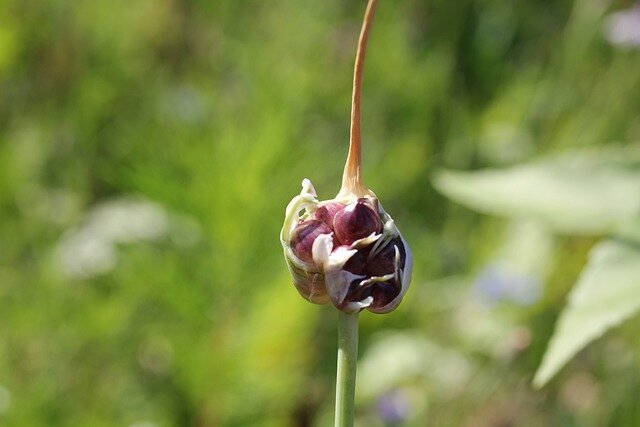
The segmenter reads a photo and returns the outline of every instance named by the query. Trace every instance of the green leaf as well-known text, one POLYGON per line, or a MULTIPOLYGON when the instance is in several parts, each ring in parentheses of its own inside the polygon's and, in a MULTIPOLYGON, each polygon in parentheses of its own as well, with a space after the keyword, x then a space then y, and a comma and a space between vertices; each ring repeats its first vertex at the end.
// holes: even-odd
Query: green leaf
POLYGON ((464 172, 442 171, 435 176, 434 184, 437 189, 450 198, 468 207, 482 212, 510 217, 530 218, 541 221, 555 231, 576 234, 598 234, 612 231, 620 224, 640 214, 640 198, 637 193, 640 186, 640 146, 574 151, 555 158, 505 169, 487 170, 476 172, 464 172))
POLYGON ((623 237, 612 238, 600 243, 592 250, 588 263, 570 294, 568 305, 563 311, 557 324, 556 329, 533 381, 536 387, 541 387, 546 383, 582 348, 611 328, 620 324, 640 309, 640 239, 629 232, 623 237))

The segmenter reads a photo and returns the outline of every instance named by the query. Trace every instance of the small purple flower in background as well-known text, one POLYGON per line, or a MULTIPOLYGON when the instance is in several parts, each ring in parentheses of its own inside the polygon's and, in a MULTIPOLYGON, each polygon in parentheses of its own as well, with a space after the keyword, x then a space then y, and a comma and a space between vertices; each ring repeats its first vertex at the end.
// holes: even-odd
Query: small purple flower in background
POLYGON ((391 390, 379 397, 377 404, 377 410, 379 415, 386 425, 393 426, 400 426, 408 418, 411 408, 407 396, 402 392, 395 390, 391 390))
POLYGON ((605 22, 604 29, 604 34, 609 43, 615 46, 629 48, 640 48, 640 3, 636 3, 633 7, 609 15, 605 22))
POLYGON ((503 263, 498 262, 487 265, 478 275, 473 284, 473 292, 489 305, 493 305, 503 301, 512 302, 519 305, 526 306, 534 304, 540 299, 542 288, 541 280, 536 276, 530 273, 522 273, 509 268, 503 263))

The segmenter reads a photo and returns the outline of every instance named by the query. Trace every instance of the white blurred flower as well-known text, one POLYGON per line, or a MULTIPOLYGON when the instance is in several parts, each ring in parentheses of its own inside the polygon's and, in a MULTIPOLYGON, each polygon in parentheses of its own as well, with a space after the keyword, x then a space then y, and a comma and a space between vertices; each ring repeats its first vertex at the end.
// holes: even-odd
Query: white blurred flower
POLYGON ((605 22, 604 29, 605 38, 613 45, 621 47, 632 48, 640 48, 640 3, 637 3, 636 5, 628 9, 616 12, 608 16, 605 22))
POLYGON ((111 242, 103 239, 89 230, 84 228, 80 228, 72 230, 63 236, 58 245, 57 256, 58 262, 63 271, 67 276, 75 278, 86 278, 105 273, 113 269, 116 263, 116 254, 111 242))
POLYGON ((117 263, 116 245, 154 241, 169 235, 183 245, 193 244, 200 237, 198 224, 184 216, 176 216, 175 220, 161 205, 138 197, 129 196, 101 203, 90 211, 81 225, 68 231, 61 237, 57 247, 57 261, 64 273, 71 278, 88 278, 111 271, 117 263))
POLYGON ((138 241, 145 241, 156 240, 167 233, 169 226, 168 214, 160 205, 143 199, 125 198, 107 202, 94 208, 89 215, 86 227, 95 235, 117 243, 130 243, 138 241))

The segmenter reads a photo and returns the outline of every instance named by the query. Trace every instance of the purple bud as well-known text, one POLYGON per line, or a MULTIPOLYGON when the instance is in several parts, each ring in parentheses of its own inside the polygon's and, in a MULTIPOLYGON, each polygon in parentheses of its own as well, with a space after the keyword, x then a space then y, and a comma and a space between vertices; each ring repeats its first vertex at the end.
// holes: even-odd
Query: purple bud
POLYGON ((333 221, 335 216, 340 210, 344 208, 344 205, 338 202, 326 202, 319 205, 315 213, 315 218, 322 221, 330 227, 334 226, 333 225, 333 221))
POLYGON ((390 242, 372 258, 368 260, 367 267, 367 273, 372 276, 383 276, 389 274, 393 274, 395 271, 395 247, 398 247, 400 255, 400 260, 399 267, 404 268, 406 255, 403 243, 400 238, 395 238, 390 242))
POLYGON ((375 283, 371 285, 371 295, 373 298, 373 302, 371 305, 372 308, 380 308, 384 307, 390 303, 400 294, 401 290, 401 286, 395 278, 386 282, 375 283))
POLYGON ((285 221, 280 236, 287 264, 296 288, 305 299, 318 304, 332 303, 337 309, 350 313, 365 309, 375 313, 386 313, 395 309, 401 301, 409 285, 413 265, 410 251, 391 219, 378 204, 377 200, 373 195, 351 200, 348 204, 343 203, 344 197, 319 203, 310 182, 304 181, 302 192, 290 202, 286 210, 285 221))
MULTIPOLYGON (((367 264, 367 255, 368 251, 358 250, 344 265, 343 269, 350 272, 354 274, 363 276, 367 274, 366 270, 367 264)), ((369 249, 368 247, 364 249, 369 249)))
MULTIPOLYGON (((371 296, 372 288, 371 286, 361 286, 361 280, 353 280, 350 284, 346 295, 343 302, 343 306, 345 306, 349 303, 353 302, 362 301, 371 296)), ((341 309, 344 307, 337 307, 341 309)))
POLYGON ((400 294, 402 286, 395 278, 385 282, 376 282, 363 285, 361 284, 361 280, 354 280, 350 285, 346 296, 343 302, 344 305, 353 302, 362 301, 370 296, 374 299, 370 307, 374 309, 378 309, 386 306, 390 303, 400 294))
MULTIPOLYGON (((359 250, 345 264, 344 269, 358 275, 368 277, 380 277, 396 273, 396 246, 400 256, 398 268, 405 269, 406 252, 401 238, 397 237, 388 243, 372 257, 369 257, 371 246, 359 250)), ((368 297, 372 297, 373 301, 370 307, 374 309, 380 309, 388 305, 401 293, 402 289, 399 277, 394 277, 389 280, 382 282, 365 282, 361 280, 356 280, 351 283, 344 301, 345 304, 363 300, 368 297)))
POLYGON ((294 254, 301 260, 307 262, 313 262, 312 251, 313 243, 318 236, 322 234, 329 234, 333 231, 325 223, 319 220, 310 220, 299 223, 296 227, 291 238, 290 246, 294 254))
POLYGON ((336 234, 337 239, 344 245, 349 245, 358 240, 366 237, 372 234, 381 232, 382 228, 382 222, 376 210, 373 208, 368 200, 364 198, 360 198, 355 202, 350 203, 341 210, 335 214, 333 221, 333 228, 336 234))

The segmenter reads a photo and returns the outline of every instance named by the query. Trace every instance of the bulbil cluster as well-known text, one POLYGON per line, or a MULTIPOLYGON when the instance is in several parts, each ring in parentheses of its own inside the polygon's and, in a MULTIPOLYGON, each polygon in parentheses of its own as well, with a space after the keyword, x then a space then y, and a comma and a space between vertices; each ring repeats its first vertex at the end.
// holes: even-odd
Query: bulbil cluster
POLYGON ((385 313, 394 309, 399 303, 407 288, 411 273, 411 259, 405 242, 389 215, 382 208, 374 195, 350 196, 322 202, 317 200, 315 190, 309 180, 304 180, 301 194, 293 199, 288 207, 281 237, 286 259, 296 287, 302 296, 312 302, 322 304, 332 302, 337 308, 346 312, 356 312, 366 308, 375 313, 385 313))

